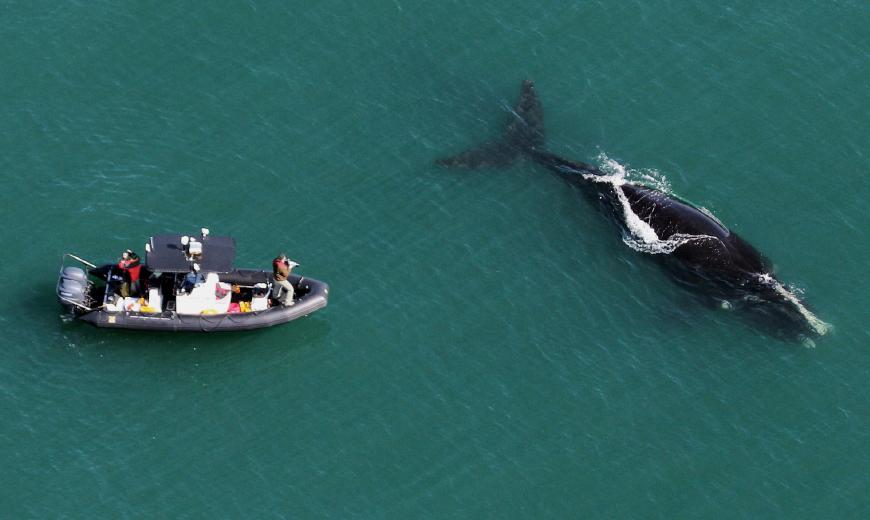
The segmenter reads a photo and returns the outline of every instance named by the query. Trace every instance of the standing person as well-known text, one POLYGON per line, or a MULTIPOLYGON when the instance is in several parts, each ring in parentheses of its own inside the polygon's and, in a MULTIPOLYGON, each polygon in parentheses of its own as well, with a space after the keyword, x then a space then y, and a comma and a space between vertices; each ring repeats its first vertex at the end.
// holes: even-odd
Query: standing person
POLYGON ((132 296, 138 296, 140 292, 140 281, 141 263, 137 254, 129 249, 123 252, 120 260, 117 266, 122 272, 124 277, 124 281, 120 289, 121 296, 125 297, 132 296))
POLYGON ((288 259, 285 254, 281 253, 273 261, 273 275, 275 282, 273 289, 273 298, 279 301, 285 306, 290 306, 294 304, 293 298, 294 294, 294 290, 293 286, 288 279, 290 272, 298 264, 288 259), (280 293, 283 288, 283 294, 280 293))

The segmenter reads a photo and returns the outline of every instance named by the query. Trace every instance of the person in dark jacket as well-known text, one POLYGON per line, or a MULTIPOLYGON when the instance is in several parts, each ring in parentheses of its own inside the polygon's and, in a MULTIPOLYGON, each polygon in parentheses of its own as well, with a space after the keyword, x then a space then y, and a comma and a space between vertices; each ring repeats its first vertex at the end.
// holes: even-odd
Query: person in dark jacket
POLYGON ((273 276, 274 280, 273 291, 273 298, 279 301, 282 305, 287 306, 293 305, 294 289, 288 278, 293 267, 299 264, 290 260, 282 253, 273 260, 273 276))

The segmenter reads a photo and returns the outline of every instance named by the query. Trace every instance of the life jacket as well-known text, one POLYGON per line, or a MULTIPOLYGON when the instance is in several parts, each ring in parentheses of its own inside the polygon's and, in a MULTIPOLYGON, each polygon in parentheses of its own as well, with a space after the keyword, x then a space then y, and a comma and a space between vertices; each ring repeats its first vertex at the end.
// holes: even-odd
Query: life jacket
POLYGON ((124 271, 128 275, 130 283, 138 281, 140 276, 141 266, 140 261, 138 257, 134 257, 126 260, 122 260, 118 263, 118 267, 124 271))

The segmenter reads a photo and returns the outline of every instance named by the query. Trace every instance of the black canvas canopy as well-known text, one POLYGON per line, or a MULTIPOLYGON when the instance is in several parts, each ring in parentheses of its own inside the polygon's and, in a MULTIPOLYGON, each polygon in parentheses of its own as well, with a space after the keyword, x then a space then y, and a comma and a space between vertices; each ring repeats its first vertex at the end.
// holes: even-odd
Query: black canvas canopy
MULTIPOLYGON (((150 241, 151 251, 147 253, 146 264, 149 270, 156 272, 188 272, 191 268, 191 263, 187 260, 181 240, 184 235, 176 234, 154 235, 150 241)), ((202 255, 198 261, 201 271, 208 272, 226 273, 233 269, 235 250, 235 240, 231 237, 210 235, 204 238, 198 237, 192 237, 202 243, 202 255)))

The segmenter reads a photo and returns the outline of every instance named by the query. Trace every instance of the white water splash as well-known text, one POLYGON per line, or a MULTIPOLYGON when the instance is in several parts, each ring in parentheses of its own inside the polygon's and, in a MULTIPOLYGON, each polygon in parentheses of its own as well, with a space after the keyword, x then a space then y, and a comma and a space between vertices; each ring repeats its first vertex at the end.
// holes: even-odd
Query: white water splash
POLYGON ((626 182, 630 182, 652 188, 669 195, 673 195, 669 180, 657 170, 653 169, 636 169, 620 163, 601 152, 596 158, 599 168, 610 176, 619 178, 626 182))
POLYGON ((710 240, 718 240, 715 236, 703 235, 675 234, 665 240, 658 239, 653 242, 648 242, 636 239, 634 236, 623 237, 623 242, 631 248, 642 253, 653 254, 668 254, 672 253, 678 248, 688 243, 710 240))
POLYGON ((763 274, 758 276, 759 280, 763 283, 773 288, 777 293, 794 306, 810 326, 814 332, 821 336, 826 334, 832 330, 832 326, 815 316, 810 310, 805 307, 795 294, 775 279, 769 274, 763 274))
POLYGON ((583 174, 584 179, 592 181, 611 184, 622 208, 623 220, 630 234, 622 238, 624 243, 634 250, 649 254, 670 254, 682 245, 695 241, 716 240, 716 238, 708 235, 675 234, 665 240, 661 239, 652 227, 634 212, 622 188, 625 184, 636 182, 630 177, 639 177, 637 184, 650 186, 663 193, 669 194, 670 187, 665 177, 654 170, 632 170, 610 158, 605 153, 600 153, 597 158, 600 168, 606 175, 583 174))
POLYGON ((622 185, 614 185, 614 189, 623 211, 623 220, 634 238, 638 241, 645 245, 654 246, 661 241, 653 228, 646 222, 641 219, 633 210, 623 190, 622 185))

